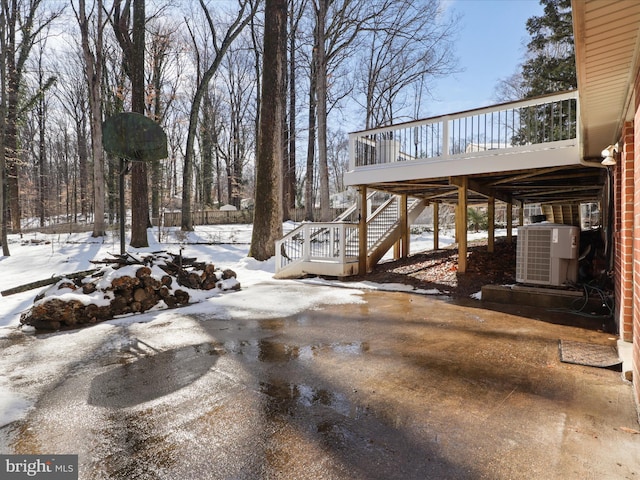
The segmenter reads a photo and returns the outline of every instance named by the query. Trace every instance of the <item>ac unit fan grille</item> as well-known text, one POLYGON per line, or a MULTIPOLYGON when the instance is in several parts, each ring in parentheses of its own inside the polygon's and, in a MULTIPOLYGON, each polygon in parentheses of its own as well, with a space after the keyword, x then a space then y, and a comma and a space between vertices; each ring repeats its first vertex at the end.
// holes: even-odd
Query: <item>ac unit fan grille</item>
POLYGON ((524 278, 528 281, 549 282, 551 275, 551 230, 544 229, 534 230, 532 229, 527 232, 526 238, 518 251, 517 267, 518 267, 517 278, 524 278))

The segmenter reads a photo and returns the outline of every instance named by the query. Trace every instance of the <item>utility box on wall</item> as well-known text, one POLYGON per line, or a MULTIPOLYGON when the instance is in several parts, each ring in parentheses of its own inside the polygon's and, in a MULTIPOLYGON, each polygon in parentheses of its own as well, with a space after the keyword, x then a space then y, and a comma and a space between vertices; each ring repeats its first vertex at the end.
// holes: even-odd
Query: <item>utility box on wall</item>
POLYGON ((578 260, 580 227, 568 225, 547 223, 541 223, 519 227, 518 231, 516 265, 516 281, 522 283, 559 286, 577 282, 578 274, 578 260))

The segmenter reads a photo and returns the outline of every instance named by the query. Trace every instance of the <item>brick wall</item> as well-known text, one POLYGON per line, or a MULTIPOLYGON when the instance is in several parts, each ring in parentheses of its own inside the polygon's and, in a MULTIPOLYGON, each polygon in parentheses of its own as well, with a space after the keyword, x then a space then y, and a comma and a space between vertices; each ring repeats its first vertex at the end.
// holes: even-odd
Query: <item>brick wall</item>
MULTIPOLYGON (((640 239, 640 235, 636 235, 634 239, 634 251, 633 255, 635 268, 633 277, 635 286, 633 299, 634 309, 632 339, 633 337, 633 373, 635 396, 637 403, 640 398, 640 239)), ((634 143, 628 146, 633 149, 630 153, 634 159, 634 163, 639 166, 635 176, 634 215, 634 223, 636 227, 636 232, 640 232, 640 103, 640 75, 637 79, 635 92, 636 100, 636 110, 634 124, 638 126, 633 133, 634 143)))
POLYGON ((627 122, 624 126, 622 134, 619 156, 615 171, 616 177, 616 204, 615 243, 616 290, 615 292, 617 321, 621 338, 626 341, 631 342, 633 338, 633 321, 635 300, 633 287, 634 283, 634 242, 639 241, 634 238, 634 209, 636 192, 640 192, 635 186, 636 181, 640 180, 635 178, 634 157, 634 131, 632 122, 627 122))

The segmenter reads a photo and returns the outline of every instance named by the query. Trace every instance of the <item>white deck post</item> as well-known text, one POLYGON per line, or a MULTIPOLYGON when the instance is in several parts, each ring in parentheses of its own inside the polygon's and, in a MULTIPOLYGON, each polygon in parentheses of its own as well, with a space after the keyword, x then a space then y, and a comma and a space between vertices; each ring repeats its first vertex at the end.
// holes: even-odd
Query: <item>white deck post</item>
POLYGON ((310 233, 310 231, 308 227, 309 224, 305 224, 303 228, 304 236, 302 259, 304 261, 309 261, 311 256, 310 233))
POLYGON ((359 201, 359 231, 358 235, 359 239, 358 268, 358 272, 361 276, 367 273, 367 259, 368 255, 367 234, 367 218, 368 214, 367 201, 367 188, 365 184, 358 187, 360 192, 359 201))
POLYGON ((350 133, 349 136, 349 169, 350 171, 354 171, 356 167, 355 148, 355 144, 357 139, 357 135, 354 133, 350 133))
POLYGON ((442 146, 443 150, 441 153, 441 157, 448 157, 450 152, 449 147, 449 117, 445 116, 442 120, 443 124, 443 131, 442 146))

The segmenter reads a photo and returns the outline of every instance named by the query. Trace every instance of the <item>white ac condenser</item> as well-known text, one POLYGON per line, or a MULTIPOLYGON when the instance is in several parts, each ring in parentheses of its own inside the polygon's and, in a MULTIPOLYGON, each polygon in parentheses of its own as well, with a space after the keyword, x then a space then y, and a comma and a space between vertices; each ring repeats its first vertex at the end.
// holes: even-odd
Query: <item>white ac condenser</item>
POLYGON ((559 286, 577 282, 578 274, 578 259, 580 228, 575 226, 549 223, 541 223, 518 227, 516 266, 516 281, 520 283, 559 286))

